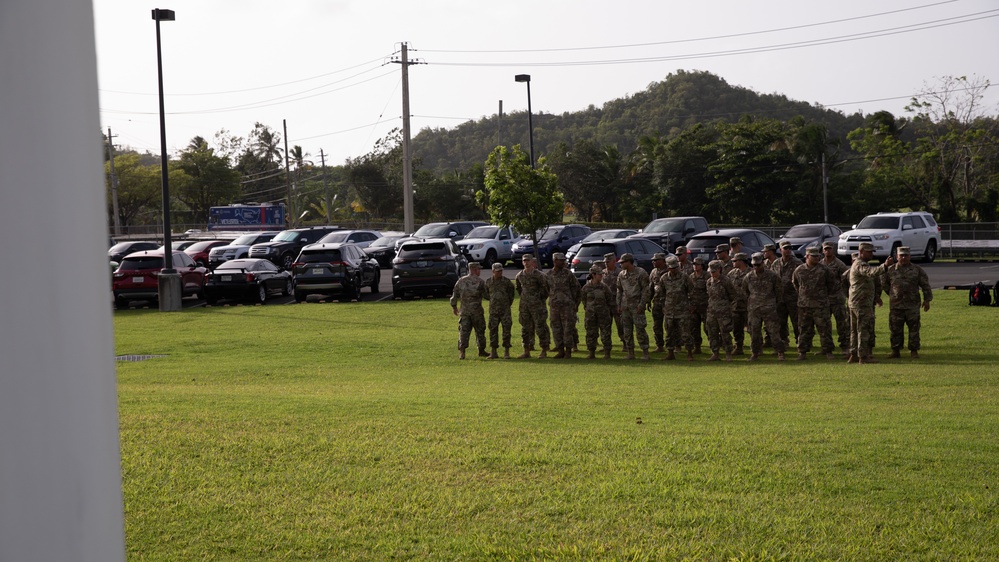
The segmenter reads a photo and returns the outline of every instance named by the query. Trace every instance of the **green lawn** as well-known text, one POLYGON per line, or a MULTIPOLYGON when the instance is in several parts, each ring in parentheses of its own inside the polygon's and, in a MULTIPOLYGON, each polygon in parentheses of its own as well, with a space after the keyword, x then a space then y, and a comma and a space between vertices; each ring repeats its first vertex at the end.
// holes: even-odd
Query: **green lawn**
MULTIPOLYGON (((769 353, 761 363, 660 362, 625 361, 618 350, 612 360, 456 360, 456 322, 445 299, 398 302, 202 308, 170 314, 144 310, 115 312, 116 354, 165 354, 143 362, 118 362, 126 538, 129 560, 382 560, 389 559, 828 560, 999 560, 999 504, 996 491, 999 454, 999 380, 996 373, 999 309, 967 307, 965 292, 938 291, 930 313, 923 313, 923 357, 856 366, 822 360, 777 363, 769 353)), ((878 356, 887 350, 887 308, 878 318, 878 356)))

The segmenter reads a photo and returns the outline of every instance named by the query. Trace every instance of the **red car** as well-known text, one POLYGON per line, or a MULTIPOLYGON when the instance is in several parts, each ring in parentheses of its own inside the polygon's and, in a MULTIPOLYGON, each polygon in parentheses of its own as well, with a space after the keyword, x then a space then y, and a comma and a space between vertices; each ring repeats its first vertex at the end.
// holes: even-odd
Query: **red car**
POLYGON ((211 249, 216 247, 230 245, 233 240, 210 240, 196 242, 185 248, 183 251, 201 266, 208 267, 209 263, 209 254, 211 249))
MULTIPOLYGON (((130 254, 124 258, 112 275, 112 290, 116 309, 127 309, 132 301, 143 301, 156 302, 158 298, 158 276, 163 268, 164 254, 161 250, 149 250, 130 254)), ((200 266, 188 255, 181 251, 173 251, 172 256, 172 266, 181 277, 182 296, 196 296, 203 299, 207 268, 200 266)))

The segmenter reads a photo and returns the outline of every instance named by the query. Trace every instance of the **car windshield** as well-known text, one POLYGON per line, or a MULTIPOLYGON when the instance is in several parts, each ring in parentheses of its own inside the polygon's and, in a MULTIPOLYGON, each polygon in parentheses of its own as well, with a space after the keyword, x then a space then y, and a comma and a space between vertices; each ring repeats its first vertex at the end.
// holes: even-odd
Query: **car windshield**
POLYGON ((119 267, 119 271, 133 271, 153 269, 163 269, 163 258, 158 256, 143 256, 141 257, 127 258, 122 261, 119 267))
POLYGON ((702 249, 707 248, 712 250, 720 244, 729 244, 729 236, 707 236, 705 237, 694 237, 687 245, 687 249, 702 249))
POLYGON ((196 252, 204 250, 217 243, 216 241, 203 241, 192 244, 185 249, 188 251, 192 251, 196 252))
POLYGON ((388 236, 380 238, 372 242, 369 246, 369 248, 388 247, 394 247, 396 241, 399 237, 388 236))
POLYGON ((446 250, 443 243, 409 243, 402 246, 399 252, 399 257, 406 259, 432 258, 446 255, 446 250))
POLYGON ((563 230, 562 228, 550 228, 540 236, 539 241, 554 240, 558 238, 561 234, 563 230))
POLYGON ((219 265, 215 270, 215 272, 223 271, 228 270, 238 271, 246 269, 254 269, 251 267, 249 267, 249 263, 244 260, 232 260, 219 265))
POLYGON ((897 229, 899 224, 899 217, 892 217, 872 215, 866 217, 857 225, 856 229, 897 229))
POLYGON ((329 263, 342 261, 340 249, 327 249, 325 250, 303 252, 298 261, 304 263, 329 263))
POLYGON ((680 219, 674 219, 672 220, 665 219, 653 221, 642 231, 647 233, 678 232, 682 230, 684 220, 680 219))
POLYGON ((115 253, 127 250, 132 243, 130 242, 123 242, 113 245, 109 250, 110 253, 115 253))
POLYGON ((495 226, 481 226, 475 228, 468 233, 465 238, 472 239, 479 238, 492 239, 496 237, 499 228, 495 226))
POLYGON ((346 242, 348 237, 351 233, 347 231, 342 232, 337 232, 329 234, 321 238, 318 242, 327 243, 339 243, 346 242))
POLYGON ((230 244, 235 245, 251 245, 257 242, 261 236, 257 234, 248 234, 239 237, 230 244))
POLYGON ((608 253, 617 253, 614 244, 603 244, 597 243, 595 244, 587 244, 582 246, 576 256, 579 257, 587 257, 602 256, 608 253))
POLYGON ((450 224, 428 224, 417 230, 414 236, 419 237, 446 237, 448 233, 452 229, 450 224))
POLYGON ((784 237, 789 238, 809 238, 820 237, 822 228, 820 225, 799 225, 791 228, 785 233, 784 237))
POLYGON ((272 239, 275 241, 285 241, 294 242, 301 236, 302 232, 290 231, 283 231, 277 235, 272 239))

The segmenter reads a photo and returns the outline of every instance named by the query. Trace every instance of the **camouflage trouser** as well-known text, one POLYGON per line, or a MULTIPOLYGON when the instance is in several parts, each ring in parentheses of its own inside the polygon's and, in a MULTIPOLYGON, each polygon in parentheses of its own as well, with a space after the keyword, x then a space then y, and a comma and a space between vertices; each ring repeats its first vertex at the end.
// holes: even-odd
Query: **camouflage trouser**
POLYGON ((904 339, 904 329, 908 328, 908 349, 911 351, 917 351, 921 348, 920 335, 920 311, 918 308, 914 309, 896 309, 892 308, 889 313, 890 338, 892 350, 901 350, 904 339))
POLYGON ((635 339, 637 339, 639 348, 643 350, 648 350, 649 346, 649 340, 647 330, 647 321, 644 309, 638 312, 632 307, 626 307, 622 309, 620 316, 622 324, 624 348, 633 352, 635 348, 635 339))
POLYGON ((777 310, 780 337, 786 349, 791 341, 790 338, 790 332, 788 328, 788 321, 790 319, 794 336, 796 342, 799 332, 797 305, 797 297, 795 294, 792 298, 782 301, 778 301, 777 310))
POLYGON ((771 308, 769 309, 750 311, 748 324, 751 338, 751 349, 753 354, 758 354, 762 353, 763 345, 763 331, 765 330, 776 352, 783 353, 786 348, 779 336, 778 315, 776 309, 771 308))
POLYGON ((710 347, 713 353, 718 353, 722 350, 728 353, 732 351, 732 316, 729 311, 721 312, 708 311, 706 321, 706 331, 710 347))
POLYGON ((748 311, 744 310, 732 310, 732 332, 735 345, 740 348, 744 345, 746 328, 748 323, 748 311))
POLYGON ((572 330, 573 336, 573 340, 572 347, 577 348, 580 341, 578 326, 579 319, 578 318, 578 309, 575 309, 573 316, 573 326, 572 330))
POLYGON ((850 308, 851 331, 850 346, 850 350, 851 354, 862 358, 866 358, 871 356, 874 344, 873 342, 874 322, 874 309, 870 307, 863 307, 859 308, 850 308))
POLYGON ((830 306, 830 314, 835 320, 836 330, 838 338, 839 347, 844 350, 848 349, 850 344, 850 338, 849 315, 845 301, 839 299, 830 306))
POLYGON ((798 321, 800 332, 797 342, 797 349, 799 353, 806 353, 811 350, 814 333, 818 331, 820 344, 822 353, 831 353, 833 349, 833 343, 830 317, 827 307, 798 307, 798 321))
POLYGON ((518 321, 522 328, 522 338, 524 349, 533 349, 536 335, 541 349, 548 349, 550 346, 550 334, 548 326, 548 310, 544 303, 531 304, 521 301, 519 308, 518 321))
POLYGON ((624 332, 623 328, 621 315, 615 310, 611 312, 612 316, 614 327, 619 338, 623 342, 624 340, 624 332))
POLYGON ((598 335, 605 351, 609 351, 612 346, 611 339, 612 315, 610 311, 606 309, 592 310, 585 311, 584 320, 586 339, 586 346, 588 350, 595 351, 597 347, 598 335))
POLYGON ((661 303, 653 303, 651 312, 652 318, 652 325, 655 343, 657 348, 662 348, 664 345, 664 311, 661 303))
POLYGON ((690 331, 688 325, 689 319, 685 317, 676 318, 672 317, 668 317, 664 319, 666 336, 665 337, 665 345, 667 349, 680 350, 681 346, 690 351, 693 347, 690 337, 690 331))
POLYGON ((503 336, 502 345, 505 349, 511 347, 511 339, 512 317, 511 311, 508 307, 496 313, 490 310, 488 323, 490 344, 490 347, 494 349, 499 347, 499 338, 500 326, 502 326, 503 336))
POLYGON ((484 350, 486 345, 485 331, 486 325, 484 316, 481 314, 460 315, 458 325, 459 336, 458 341, 458 348, 461 350, 468 347, 470 334, 474 328, 478 350, 484 350))
POLYGON ((693 305, 693 310, 688 321, 688 328, 690 341, 692 345, 699 347, 702 343, 702 331, 706 320, 707 312, 707 304, 702 305, 693 305))
POLYGON ((562 305, 551 304, 550 309, 550 319, 552 334, 552 338, 556 351, 562 348, 568 347, 570 348, 575 345, 573 333, 575 327, 576 313, 574 304, 562 305))

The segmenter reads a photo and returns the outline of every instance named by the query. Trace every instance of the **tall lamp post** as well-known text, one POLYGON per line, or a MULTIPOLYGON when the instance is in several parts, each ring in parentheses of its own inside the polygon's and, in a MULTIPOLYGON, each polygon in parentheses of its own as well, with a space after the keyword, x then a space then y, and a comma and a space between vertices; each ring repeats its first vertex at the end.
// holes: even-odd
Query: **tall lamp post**
POLYGON ((179 274, 173 267, 168 178, 168 160, 165 127, 165 115, 160 30, 160 21, 175 21, 175 11, 166 9, 152 9, 152 18, 156 23, 156 35, 159 105, 161 151, 161 173, 164 239, 164 266, 158 278, 159 311, 177 311, 181 309, 181 282, 179 274))
POLYGON ((531 92, 530 87, 531 77, 527 74, 519 74, 515 76, 515 82, 525 82, 527 85, 528 113, 529 123, 529 140, 531 163, 533 169, 535 166, 533 134, 533 124, 531 102, 531 92))

